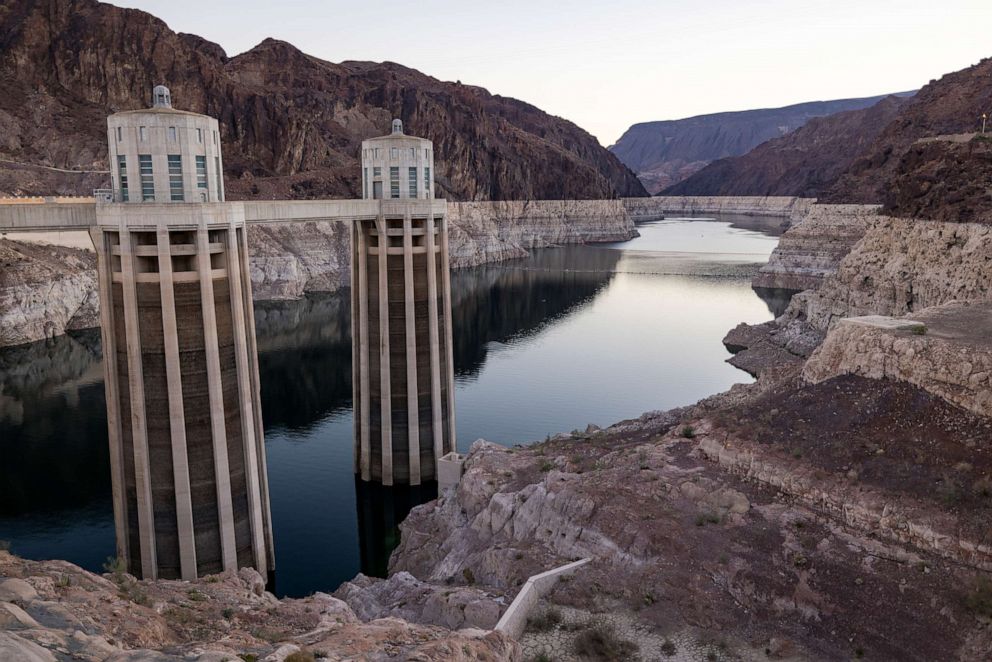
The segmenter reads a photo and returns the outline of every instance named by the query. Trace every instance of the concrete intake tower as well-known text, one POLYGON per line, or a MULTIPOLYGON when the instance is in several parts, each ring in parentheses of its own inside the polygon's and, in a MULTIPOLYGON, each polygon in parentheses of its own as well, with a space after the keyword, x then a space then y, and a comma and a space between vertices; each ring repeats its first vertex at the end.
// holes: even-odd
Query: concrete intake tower
POLYGON ((444 200, 434 200, 433 145, 430 140, 404 135, 401 120, 394 120, 391 135, 362 141, 362 197, 379 201, 375 219, 357 219, 353 225, 352 289, 353 373, 355 420, 355 473, 364 481, 415 485, 437 478, 438 459, 456 448, 448 231, 444 200))
POLYGON ((217 119, 172 108, 168 89, 158 86, 151 109, 118 113, 107 118, 113 192, 97 203, 96 225, 89 230, 98 255, 102 334, 118 554, 132 574, 146 579, 189 578, 250 566, 266 575, 274 565, 246 231, 243 205, 224 203, 221 153, 217 119))

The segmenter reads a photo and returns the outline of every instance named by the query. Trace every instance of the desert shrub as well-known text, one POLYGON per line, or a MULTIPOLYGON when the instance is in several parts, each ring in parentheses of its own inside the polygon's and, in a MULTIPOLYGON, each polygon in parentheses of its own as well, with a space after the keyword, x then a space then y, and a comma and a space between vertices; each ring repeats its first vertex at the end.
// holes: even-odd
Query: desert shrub
POLYGON ((669 657, 673 657, 677 651, 676 645, 671 640, 666 638, 661 646, 661 650, 663 654, 669 657))
POLYGON ((530 629, 541 632, 553 629, 561 624, 563 620, 562 612, 555 608, 549 608, 544 610, 538 614, 527 619, 527 624, 530 629))
POLYGON ((965 605, 968 610, 973 613, 988 618, 992 618, 992 581, 984 577, 980 577, 973 590, 969 592, 965 598, 965 605))
POLYGON ((696 435, 694 428, 691 426, 687 425, 683 426, 680 432, 680 436, 684 438, 690 439, 695 437, 696 435))
POLYGON ((315 658, 313 654, 307 651, 298 651, 291 654, 285 658, 285 662, 315 662, 315 658))
POLYGON ((574 640, 573 649, 578 656, 592 660, 617 661, 631 659, 637 652, 638 648, 635 643, 619 637, 612 628, 604 625, 597 625, 580 633, 574 640))

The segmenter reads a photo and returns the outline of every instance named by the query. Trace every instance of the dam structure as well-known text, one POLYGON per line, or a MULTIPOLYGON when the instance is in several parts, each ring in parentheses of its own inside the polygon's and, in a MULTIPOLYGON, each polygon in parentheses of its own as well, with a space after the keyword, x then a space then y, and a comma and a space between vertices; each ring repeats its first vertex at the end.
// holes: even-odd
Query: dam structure
POLYGON ((352 237, 352 282, 353 398, 355 413, 355 471, 362 481, 412 485, 437 478, 437 460, 455 449, 454 385, 452 353, 451 296, 446 205, 434 205, 432 172, 433 146, 430 140, 404 135, 401 120, 393 120, 391 134, 362 142, 362 166, 363 198, 377 201, 379 211, 374 219, 355 221, 352 237))
POLYGON ((105 381, 118 552, 131 573, 145 578, 191 578, 249 566, 265 574, 274 563, 244 209, 224 203, 218 123, 214 118, 172 109, 169 91, 161 85, 154 90, 154 108, 118 113, 107 118, 113 190, 97 208, 96 225, 89 229, 98 257, 105 381))
POLYGON ((156 86, 151 108, 116 113, 106 120, 112 188, 95 191, 93 198, 0 198, 0 233, 87 230, 96 250, 117 555, 130 573, 144 579, 190 579, 247 566, 269 575, 275 567, 247 236, 248 225, 321 221, 349 223, 353 244, 353 358, 355 425, 355 474, 360 481, 416 485, 436 478, 439 458, 455 448, 450 281, 446 201, 434 198, 433 149, 430 141, 405 135, 397 119, 392 134, 363 143, 362 199, 226 202, 219 125, 215 118, 173 108, 168 88, 156 86))

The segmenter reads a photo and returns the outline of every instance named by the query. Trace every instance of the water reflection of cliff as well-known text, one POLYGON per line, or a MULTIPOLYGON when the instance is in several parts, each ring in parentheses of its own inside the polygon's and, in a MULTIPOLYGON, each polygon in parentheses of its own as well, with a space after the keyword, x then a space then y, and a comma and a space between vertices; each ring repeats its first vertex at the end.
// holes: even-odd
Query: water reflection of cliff
POLYGON ((342 293, 308 298, 295 301, 257 303, 255 307, 256 334, 258 346, 263 419, 267 428, 280 427, 291 429, 305 428, 331 414, 351 407, 350 291, 342 293))
POLYGON ((369 576, 386 577, 389 558, 399 542, 400 535, 399 526, 413 507, 437 498, 437 483, 432 481, 418 486, 398 486, 388 487, 355 479, 361 573, 369 576))
POLYGON ((5 516, 75 507, 97 498, 105 498, 109 492, 109 453, 98 333, 86 333, 2 350, 0 354, 0 458, 0 515, 5 516))
POLYGON ((527 261, 514 261, 454 272, 452 278, 452 299, 454 363, 458 376, 470 376, 478 373, 485 361, 489 342, 505 342, 530 335, 574 311, 583 304, 589 301, 610 282, 622 252, 582 246, 567 246, 562 248, 535 251, 527 261))
MULTIPOLYGON (((589 300, 611 280, 620 252, 576 246, 538 252, 525 262, 511 262, 457 271, 452 276, 455 368, 459 376, 476 374, 485 362, 488 342, 506 342, 532 333, 566 315, 589 300)), ((263 413, 266 426, 301 430, 333 413, 351 408, 351 377, 350 291, 295 301, 257 303, 255 308, 263 413)))

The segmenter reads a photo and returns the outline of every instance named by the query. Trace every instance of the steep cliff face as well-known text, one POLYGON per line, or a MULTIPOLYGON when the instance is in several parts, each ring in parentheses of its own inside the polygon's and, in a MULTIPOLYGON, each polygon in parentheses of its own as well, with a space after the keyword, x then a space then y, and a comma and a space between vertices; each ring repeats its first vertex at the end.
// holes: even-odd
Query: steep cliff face
POLYGON ((744 154, 766 141, 779 138, 801 127, 812 119, 837 113, 871 106, 884 97, 862 98, 802 103, 780 108, 710 114, 677 120, 648 122, 632 125, 610 149, 635 172, 651 193, 656 193, 672 186, 689 177, 713 161, 744 154))
POLYGON ((837 318, 872 314, 900 316, 954 300, 980 300, 992 298, 992 226, 973 223, 945 223, 913 219, 899 219, 882 216, 873 221, 864 236, 841 262, 835 274, 825 280, 818 290, 803 293, 794 297, 788 314, 802 316, 815 328, 826 331, 837 318))
POLYGON ((769 140, 743 155, 715 161, 687 179, 666 189, 664 195, 792 195, 806 197, 819 197, 833 182, 890 122, 907 101, 904 97, 888 96, 869 107, 812 119, 802 127, 784 136, 769 140))
POLYGON ((0 239, 0 346, 16 345, 62 334, 66 331, 93 327, 99 325, 95 257, 92 252, 59 246, 29 243, 0 239))
POLYGON ((992 134, 985 136, 978 134, 960 134, 932 139, 924 139, 910 146, 904 154, 883 191, 884 213, 893 216, 955 222, 975 222, 992 223, 992 134))
POLYGON ((769 259, 752 281, 753 287, 800 290, 817 288, 824 278, 836 272, 841 261, 864 235, 871 221, 877 216, 878 207, 870 205, 817 205, 811 206, 803 218, 783 234, 769 259))
POLYGON ((791 224, 800 221, 817 200, 792 196, 654 196, 648 199, 630 199, 625 201, 629 213, 637 220, 653 214, 664 213, 684 215, 707 214, 730 214, 780 217, 787 219, 786 223, 791 224))
POLYGON ((566 244, 623 241, 638 236, 634 225, 621 200, 587 201, 566 200, 562 201, 521 201, 454 203, 448 203, 448 216, 450 227, 450 258, 452 267, 456 268, 526 256, 530 249, 566 244))
POLYGON ((992 58, 987 58, 975 65, 959 71, 947 74, 923 87, 900 111, 897 117, 887 125, 823 196, 823 201, 877 203, 884 199, 887 186, 898 168, 903 156, 919 139, 937 136, 973 132, 981 129, 981 114, 992 108, 992 58))
POLYGON ((645 195, 636 177, 588 133, 523 102, 494 95, 478 87, 443 82, 395 63, 327 62, 306 55, 289 44, 270 39, 231 59, 219 46, 194 35, 178 34, 150 14, 87 0, 16 0, 0 5, 0 160, 0 182, 8 193, 88 193, 101 173, 67 173, 36 166, 78 170, 106 170, 105 117, 111 112, 147 106, 150 87, 162 81, 170 85, 177 106, 219 118, 223 135, 230 198, 356 196, 360 188, 357 158, 361 139, 387 132, 392 117, 402 118, 408 131, 435 142, 438 192, 454 199, 582 199, 645 195))

